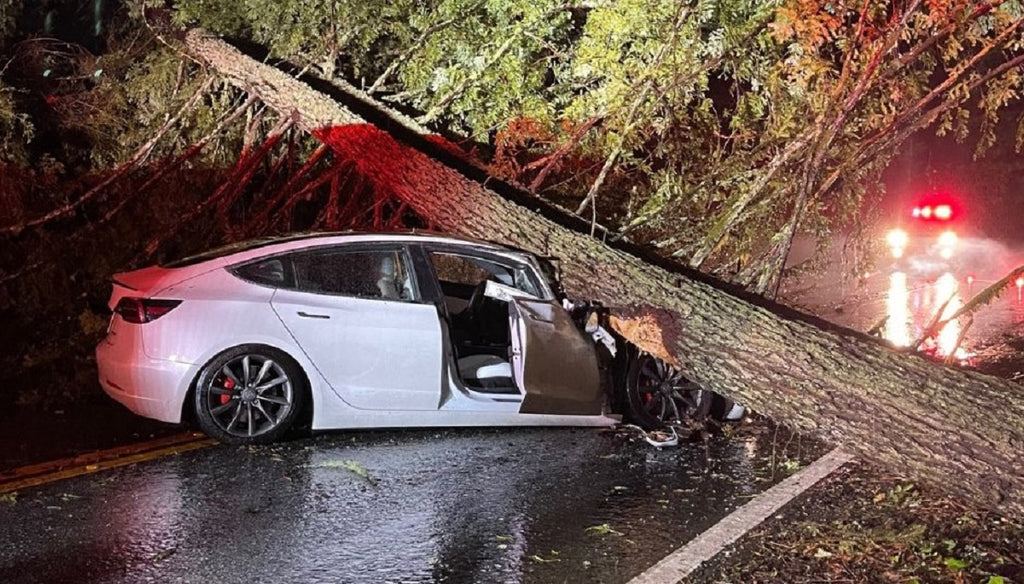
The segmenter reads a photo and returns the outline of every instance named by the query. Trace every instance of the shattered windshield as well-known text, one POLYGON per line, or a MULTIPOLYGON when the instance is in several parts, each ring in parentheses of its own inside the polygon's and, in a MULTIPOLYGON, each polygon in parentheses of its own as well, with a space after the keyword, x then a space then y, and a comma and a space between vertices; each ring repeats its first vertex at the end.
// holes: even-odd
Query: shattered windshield
POLYGON ((539 298, 544 297, 544 290, 534 270, 527 264, 496 261, 490 258, 458 254, 434 252, 431 256, 438 278, 442 283, 442 288, 447 283, 459 285, 474 286, 489 280, 521 291, 539 298))

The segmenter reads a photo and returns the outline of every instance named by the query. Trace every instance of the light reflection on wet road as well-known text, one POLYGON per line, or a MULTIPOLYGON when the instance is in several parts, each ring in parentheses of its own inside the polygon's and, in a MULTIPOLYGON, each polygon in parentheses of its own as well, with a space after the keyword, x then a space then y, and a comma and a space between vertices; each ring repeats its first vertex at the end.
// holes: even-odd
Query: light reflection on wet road
MULTIPOLYGON (((333 434, 271 447, 253 448, 216 447, 28 490, 12 504, 0 507, 0 573, 6 583, 61 582, 625 582, 784 476, 767 465, 772 449, 783 450, 787 439, 748 425, 731 438, 715 436, 709 444, 710 464, 700 444, 659 451, 616 434, 591 430, 553 429, 424 431, 333 434), (369 480, 351 471, 365 468, 369 480)), ((822 447, 802 443, 805 463, 823 453, 822 447)))
POLYGON ((961 335, 967 332, 970 321, 967 317, 951 319, 964 306, 960 284, 951 272, 944 273, 933 282, 927 282, 910 288, 906 273, 897 271, 890 274, 889 285, 886 295, 886 321, 883 329, 883 337, 898 347, 907 347, 917 342, 938 315, 939 322, 948 321, 933 339, 927 339, 923 345, 927 350, 943 357, 953 355, 960 359, 968 358, 968 352, 963 348, 961 335))
MULTIPOLYGON (((883 337, 896 346, 907 347, 918 341, 924 331, 940 311, 942 319, 948 319, 974 296, 1024 262, 1024 249, 1013 249, 992 240, 966 238, 961 242, 965 255, 943 270, 935 262, 909 261, 903 267, 885 266, 854 279, 844 277, 845 266, 837 254, 823 272, 787 279, 781 295, 787 302, 833 322, 863 331, 877 327, 883 337)), ((1011 284, 996 301, 977 310, 972 318, 965 316, 951 322, 933 339, 925 340, 921 347, 940 356, 948 356, 962 339, 956 357, 962 359, 1006 333, 1024 326, 1024 291, 1011 284)), ((810 242, 801 241, 800 256, 805 259, 810 256, 810 242)))
MULTIPOLYGON (((885 304, 883 337, 897 346, 906 347, 919 340, 926 329, 939 314, 940 322, 949 320, 934 339, 925 339, 921 346, 923 350, 945 357, 955 352, 954 357, 959 360, 968 359, 976 348, 989 343, 1001 335, 1024 326, 1024 300, 1018 297, 1018 290, 1012 287, 1004 290, 1001 296, 992 303, 977 310, 973 316, 965 315, 949 321, 971 298, 994 282, 976 280, 946 272, 935 278, 909 278, 904 272, 892 272, 889 277, 889 285, 885 293, 885 304)), ((862 301, 860 306, 838 317, 856 327, 866 321, 863 315, 870 312, 875 303, 862 301)))

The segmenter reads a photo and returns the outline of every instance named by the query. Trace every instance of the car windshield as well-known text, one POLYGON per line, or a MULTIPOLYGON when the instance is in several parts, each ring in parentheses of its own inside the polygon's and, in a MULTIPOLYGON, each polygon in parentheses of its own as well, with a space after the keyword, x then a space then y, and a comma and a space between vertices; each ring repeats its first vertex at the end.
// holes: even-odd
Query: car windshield
POLYGON ((447 284, 474 286, 487 279, 516 289, 539 298, 544 296, 544 291, 536 280, 536 276, 529 266, 496 261, 489 258, 450 253, 433 253, 431 257, 438 277, 443 286, 447 284))

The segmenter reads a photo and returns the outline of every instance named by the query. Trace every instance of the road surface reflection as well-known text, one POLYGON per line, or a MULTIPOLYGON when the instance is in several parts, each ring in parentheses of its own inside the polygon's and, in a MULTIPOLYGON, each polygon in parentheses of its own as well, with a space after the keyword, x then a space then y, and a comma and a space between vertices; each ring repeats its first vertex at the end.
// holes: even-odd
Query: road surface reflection
POLYGON ((971 356, 961 345, 968 325, 965 318, 950 320, 964 305, 959 280, 951 273, 945 272, 936 281, 910 286, 906 272, 897 271, 890 274, 888 291, 886 297, 886 318, 883 334, 884 338, 899 347, 909 347, 917 342, 933 322, 949 321, 931 338, 924 339, 920 344, 921 349, 944 357, 951 356, 957 359, 967 359, 971 356))

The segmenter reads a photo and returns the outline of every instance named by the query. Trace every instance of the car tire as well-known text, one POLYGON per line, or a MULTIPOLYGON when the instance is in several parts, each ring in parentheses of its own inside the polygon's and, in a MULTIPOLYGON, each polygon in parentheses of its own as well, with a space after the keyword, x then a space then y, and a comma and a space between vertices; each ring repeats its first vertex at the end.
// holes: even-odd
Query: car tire
POLYGON ((652 430, 664 427, 671 422, 704 422, 711 408, 714 394, 687 379, 674 367, 651 355, 639 351, 631 361, 626 380, 626 399, 630 420, 646 430, 652 430))
POLYGON ((711 419, 721 422, 733 421, 740 418, 728 418, 737 404, 723 395, 715 393, 711 405, 711 419))
POLYGON ((293 424, 302 409, 307 391, 305 378, 301 369, 292 358, 280 350, 260 345, 243 345, 221 353, 204 366, 197 379, 194 395, 195 418, 203 432, 221 442, 231 444, 264 444, 274 442, 283 436, 293 424))

